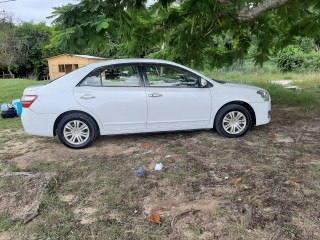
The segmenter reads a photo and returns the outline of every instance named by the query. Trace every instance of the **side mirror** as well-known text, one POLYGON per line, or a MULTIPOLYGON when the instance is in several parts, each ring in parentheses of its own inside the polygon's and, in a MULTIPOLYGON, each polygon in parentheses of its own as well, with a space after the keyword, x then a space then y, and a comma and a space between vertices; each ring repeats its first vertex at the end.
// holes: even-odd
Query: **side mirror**
POLYGON ((203 88, 207 86, 208 84, 208 83, 205 79, 201 78, 200 83, 200 87, 203 88))

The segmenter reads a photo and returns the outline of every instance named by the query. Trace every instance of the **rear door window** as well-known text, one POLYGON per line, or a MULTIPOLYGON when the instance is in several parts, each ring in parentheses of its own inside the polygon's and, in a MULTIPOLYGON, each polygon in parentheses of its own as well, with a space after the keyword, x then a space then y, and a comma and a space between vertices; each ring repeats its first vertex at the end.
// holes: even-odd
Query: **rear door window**
POLYGON ((81 86, 91 86, 114 87, 137 87, 141 86, 141 81, 137 66, 110 66, 98 69, 89 74, 86 78, 82 81, 81 86))

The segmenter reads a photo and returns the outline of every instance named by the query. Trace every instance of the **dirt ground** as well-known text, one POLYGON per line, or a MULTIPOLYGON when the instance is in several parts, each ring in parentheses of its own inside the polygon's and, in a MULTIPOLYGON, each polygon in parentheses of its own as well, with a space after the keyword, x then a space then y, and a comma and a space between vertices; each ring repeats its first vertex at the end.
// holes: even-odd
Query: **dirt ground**
POLYGON ((90 148, 82 150, 72 150, 65 147, 55 138, 39 138, 25 135, 22 130, 14 131, 7 130, 0 132, 0 162, 1 172, 28 172, 34 174, 56 174, 41 199, 38 216, 26 224, 13 218, 29 204, 37 200, 17 188, 23 186, 24 191, 34 189, 34 182, 17 176, 0 178, 0 239, 195 239, 320 239, 320 110, 309 110, 295 107, 273 106, 272 121, 269 125, 254 128, 244 137, 237 139, 223 138, 213 131, 200 131, 100 137, 90 148), (155 212, 160 214, 162 223, 156 224, 149 221, 149 216, 155 212), (161 162, 165 168, 160 172, 153 171, 155 164, 161 162), (142 177, 137 177, 136 172, 141 165, 146 169, 142 177), (4 196, 12 196, 11 205, 5 205, 4 196))

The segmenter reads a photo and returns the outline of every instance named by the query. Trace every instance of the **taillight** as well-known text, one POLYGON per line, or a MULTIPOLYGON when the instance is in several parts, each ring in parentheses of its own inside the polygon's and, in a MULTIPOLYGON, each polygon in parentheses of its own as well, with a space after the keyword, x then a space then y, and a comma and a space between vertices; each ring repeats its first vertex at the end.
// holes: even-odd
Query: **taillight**
POLYGON ((22 107, 25 108, 29 108, 32 104, 37 98, 37 95, 23 95, 21 100, 22 104, 22 107))

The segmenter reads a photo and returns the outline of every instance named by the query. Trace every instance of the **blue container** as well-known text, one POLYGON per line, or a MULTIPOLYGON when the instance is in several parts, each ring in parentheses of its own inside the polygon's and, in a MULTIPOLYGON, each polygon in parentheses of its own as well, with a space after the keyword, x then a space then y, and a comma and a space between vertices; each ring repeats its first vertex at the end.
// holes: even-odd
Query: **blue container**
POLYGON ((137 174, 135 174, 139 177, 141 177, 144 171, 144 167, 142 165, 138 170, 137 174))
POLYGON ((21 116, 23 110, 21 101, 20 101, 18 102, 17 103, 17 112, 18 116, 21 116))
POLYGON ((14 106, 17 112, 17 115, 20 116, 21 116, 22 112, 22 104, 20 100, 21 99, 16 99, 12 101, 12 105, 14 106))

